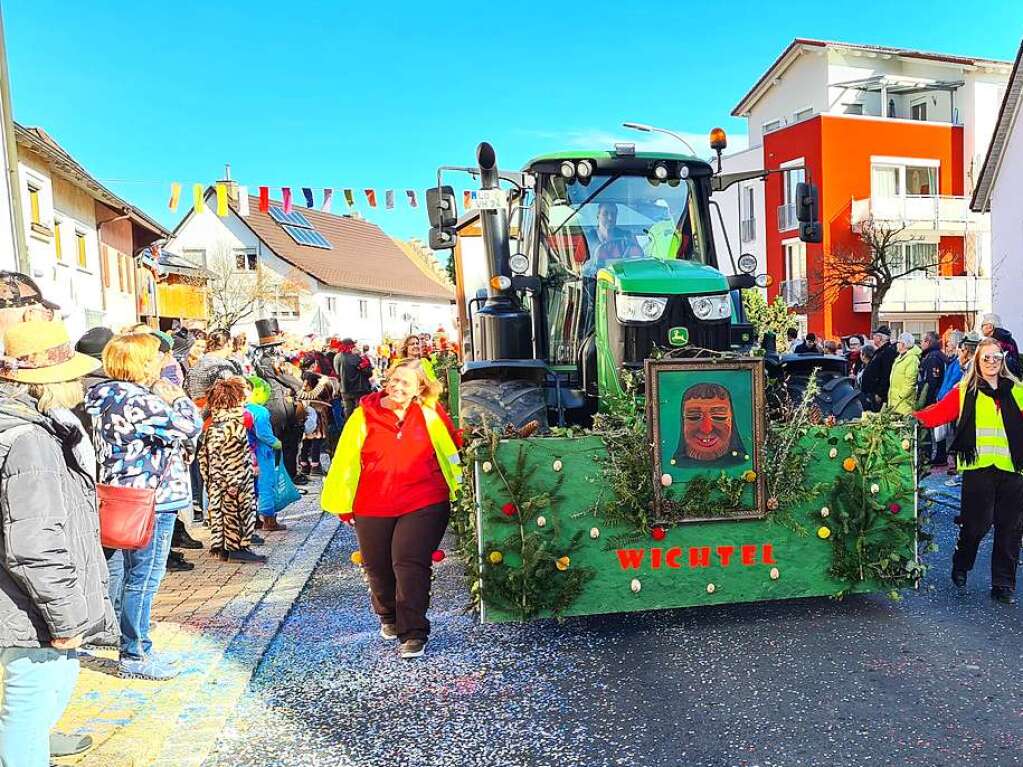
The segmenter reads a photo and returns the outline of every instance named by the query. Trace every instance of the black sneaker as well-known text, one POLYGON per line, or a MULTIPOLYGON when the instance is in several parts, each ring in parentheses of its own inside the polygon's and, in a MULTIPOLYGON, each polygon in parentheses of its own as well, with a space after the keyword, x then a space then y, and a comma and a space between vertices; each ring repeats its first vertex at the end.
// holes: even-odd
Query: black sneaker
POLYGON ((957 588, 961 589, 965 588, 967 581, 967 571, 953 570, 951 574, 951 579, 953 583, 957 588))
POLYGON ((203 544, 199 541, 191 537, 187 530, 176 530, 172 538, 172 546, 175 548, 184 549, 199 550, 204 548, 203 544))
POLYGON ((295 485, 303 485, 308 484, 308 477, 300 473, 295 476, 293 481, 295 485))
POLYGON ((180 552, 176 552, 172 550, 168 558, 166 570, 170 572, 186 572, 194 569, 194 564, 186 560, 180 552))
POLYGON ((426 641, 413 639, 403 642, 400 646, 399 651, 401 659, 412 659, 420 657, 424 655, 426 641))
POLYGON ((256 534, 253 534, 250 539, 253 545, 261 545, 266 541, 262 537, 256 534))
POLYGON ((263 555, 257 554, 249 549, 239 549, 241 550, 227 552, 228 560, 249 563, 266 563, 267 557, 263 555))
POLYGON ((996 601, 1002 604, 1011 606, 1016 604, 1016 600, 1013 589, 1006 587, 993 587, 991 591, 991 598, 996 601))

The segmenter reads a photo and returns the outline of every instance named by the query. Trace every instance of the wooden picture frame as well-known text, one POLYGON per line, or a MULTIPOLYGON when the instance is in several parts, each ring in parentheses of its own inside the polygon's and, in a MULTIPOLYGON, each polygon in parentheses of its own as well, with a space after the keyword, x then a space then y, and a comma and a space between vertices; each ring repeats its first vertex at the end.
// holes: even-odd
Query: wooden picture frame
POLYGON ((767 513, 763 450, 766 440, 764 361, 756 357, 713 359, 677 359, 645 360, 645 371, 648 430, 653 448, 654 516, 657 523, 669 524, 763 518, 767 513), (706 511, 700 509, 700 498, 706 498, 706 511))

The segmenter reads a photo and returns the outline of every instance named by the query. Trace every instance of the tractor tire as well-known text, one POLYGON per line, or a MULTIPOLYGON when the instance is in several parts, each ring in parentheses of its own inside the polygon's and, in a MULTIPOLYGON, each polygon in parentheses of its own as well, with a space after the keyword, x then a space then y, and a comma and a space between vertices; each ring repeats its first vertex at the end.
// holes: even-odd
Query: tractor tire
POLYGON ((484 426, 495 431, 504 431, 511 427, 517 431, 534 420, 539 423, 538 431, 547 432, 548 423, 546 398, 543 388, 530 381, 522 380, 511 380, 499 381, 481 379, 462 382, 459 392, 459 421, 463 427, 484 426))
MULTIPOLYGON (((834 416, 837 421, 850 421, 860 418, 863 413, 861 393, 850 378, 834 371, 818 370, 817 375, 818 392, 815 398, 815 403, 822 417, 834 416)), ((809 380, 809 374, 790 374, 785 380, 785 388, 791 408, 796 407, 801 402, 809 380)))

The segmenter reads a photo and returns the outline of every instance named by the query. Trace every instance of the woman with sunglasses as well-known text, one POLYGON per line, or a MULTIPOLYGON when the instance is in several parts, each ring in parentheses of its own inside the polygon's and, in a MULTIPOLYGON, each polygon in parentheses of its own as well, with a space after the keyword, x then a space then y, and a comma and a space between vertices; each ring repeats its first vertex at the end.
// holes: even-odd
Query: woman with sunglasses
POLYGON ((956 454, 958 467, 963 476, 960 514, 957 520, 960 528, 952 565, 952 581, 960 589, 965 587, 968 573, 973 567, 979 545, 993 525, 994 531, 992 558, 991 597, 1001 603, 1014 604, 1016 572, 1020 553, 1023 483, 1023 385, 1006 367, 1005 355, 994 338, 985 338, 979 343, 970 369, 959 384, 938 402, 916 413, 917 420, 925 427, 932 428, 959 420, 949 452, 956 454))

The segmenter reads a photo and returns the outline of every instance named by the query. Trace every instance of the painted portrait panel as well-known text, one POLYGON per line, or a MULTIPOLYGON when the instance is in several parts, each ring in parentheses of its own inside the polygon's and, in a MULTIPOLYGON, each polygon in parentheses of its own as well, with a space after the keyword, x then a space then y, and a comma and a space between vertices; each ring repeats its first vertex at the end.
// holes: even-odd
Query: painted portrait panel
POLYGON ((761 461, 764 428, 762 362, 750 359, 734 359, 726 361, 684 360, 652 360, 647 362, 647 390, 648 414, 654 451, 655 505, 660 521, 691 521, 711 519, 761 516, 763 512, 761 461))

